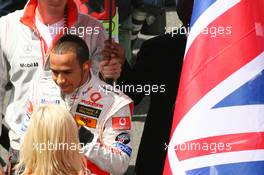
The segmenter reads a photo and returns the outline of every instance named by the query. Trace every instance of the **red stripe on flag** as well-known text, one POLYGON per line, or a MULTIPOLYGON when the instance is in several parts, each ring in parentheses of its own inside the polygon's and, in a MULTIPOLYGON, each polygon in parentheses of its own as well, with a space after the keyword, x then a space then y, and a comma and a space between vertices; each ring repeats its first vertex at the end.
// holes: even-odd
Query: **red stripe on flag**
POLYGON ((251 12, 247 13, 243 12, 250 9, 258 9, 259 4, 257 0, 253 1, 248 0, 244 0, 214 21, 209 27, 216 26, 220 26, 224 24, 238 24, 236 25, 232 25, 232 35, 226 38, 222 37, 210 38, 210 36, 201 34, 195 39, 187 53, 186 58, 184 62, 178 94, 174 116, 176 116, 172 128, 175 128, 184 115, 207 93, 218 84, 260 54, 264 49, 264 37, 256 36, 255 25, 254 20, 264 24, 264 17, 263 13, 256 13, 252 11, 253 15, 241 16, 241 14, 250 14, 251 12), (239 25, 237 21, 238 17, 243 19, 239 25))
POLYGON ((170 162, 168 160, 168 156, 166 156, 165 164, 163 170, 163 175, 172 175, 173 174, 171 170, 170 165, 168 162, 170 162))
POLYGON ((242 151, 251 150, 264 149, 264 141, 263 139, 259 139, 260 137, 264 138, 264 132, 256 132, 254 133, 250 133, 234 134, 218 136, 211 137, 194 140, 183 143, 174 147, 176 153, 179 160, 184 160, 196 157, 203 156, 211 154, 224 153, 229 152, 242 151))

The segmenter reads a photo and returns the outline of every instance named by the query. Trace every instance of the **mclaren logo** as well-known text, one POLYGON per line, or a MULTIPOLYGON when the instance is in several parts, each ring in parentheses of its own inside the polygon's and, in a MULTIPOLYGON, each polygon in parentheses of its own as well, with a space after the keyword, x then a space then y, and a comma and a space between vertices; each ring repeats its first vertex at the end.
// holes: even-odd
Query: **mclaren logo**
POLYGON ((29 54, 32 52, 32 46, 30 45, 25 45, 23 49, 24 49, 24 53, 29 54))
POLYGON ((29 68, 34 67, 38 67, 38 62, 33 62, 35 63, 20 63, 20 67, 23 68, 29 68))

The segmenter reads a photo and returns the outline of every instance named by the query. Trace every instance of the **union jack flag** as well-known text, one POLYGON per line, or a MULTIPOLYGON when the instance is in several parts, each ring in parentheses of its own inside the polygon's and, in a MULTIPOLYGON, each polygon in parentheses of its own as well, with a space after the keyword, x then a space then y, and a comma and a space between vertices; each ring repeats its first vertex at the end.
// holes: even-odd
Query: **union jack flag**
POLYGON ((190 24, 191 30, 188 38, 178 94, 176 102, 170 142, 163 174, 168 175, 172 174, 177 175, 264 175, 264 0, 195 0, 194 5, 192 19, 190 24))

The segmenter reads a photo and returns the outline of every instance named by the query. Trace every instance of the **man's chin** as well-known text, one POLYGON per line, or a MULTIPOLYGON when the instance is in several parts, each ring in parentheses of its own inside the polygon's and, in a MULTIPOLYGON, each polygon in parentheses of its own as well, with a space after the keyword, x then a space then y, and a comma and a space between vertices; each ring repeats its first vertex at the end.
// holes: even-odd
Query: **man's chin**
POLYGON ((73 91, 68 88, 61 88, 61 91, 65 94, 71 94, 73 91))
POLYGON ((59 9, 62 7, 53 6, 49 6, 49 9, 47 10, 50 16, 55 16, 53 17, 61 16, 61 11, 62 13, 63 9, 59 9))

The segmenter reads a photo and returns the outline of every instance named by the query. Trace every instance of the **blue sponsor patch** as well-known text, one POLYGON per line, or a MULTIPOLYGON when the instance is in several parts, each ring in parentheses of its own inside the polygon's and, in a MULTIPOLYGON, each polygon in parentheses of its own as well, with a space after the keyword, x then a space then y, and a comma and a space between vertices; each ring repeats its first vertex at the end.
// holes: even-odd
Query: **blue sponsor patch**
POLYGON ((132 152, 132 148, 131 148, 128 146, 122 143, 117 142, 116 144, 115 142, 115 146, 125 153, 130 157, 132 152))

